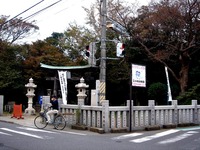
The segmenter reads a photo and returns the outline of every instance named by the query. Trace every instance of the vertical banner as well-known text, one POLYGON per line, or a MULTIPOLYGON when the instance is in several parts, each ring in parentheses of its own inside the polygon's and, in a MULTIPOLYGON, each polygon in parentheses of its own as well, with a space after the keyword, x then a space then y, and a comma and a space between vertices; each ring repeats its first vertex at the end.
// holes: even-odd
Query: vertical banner
POLYGON ((167 80, 168 94, 168 102, 171 102, 172 100, 171 90, 169 81, 168 70, 166 66, 165 67, 165 71, 167 80))
POLYGON ((65 104, 66 106, 67 102, 67 71, 58 71, 59 78, 61 91, 63 104, 65 104))
POLYGON ((133 64, 132 65, 132 86, 142 87, 146 87, 146 66, 139 65, 133 64))

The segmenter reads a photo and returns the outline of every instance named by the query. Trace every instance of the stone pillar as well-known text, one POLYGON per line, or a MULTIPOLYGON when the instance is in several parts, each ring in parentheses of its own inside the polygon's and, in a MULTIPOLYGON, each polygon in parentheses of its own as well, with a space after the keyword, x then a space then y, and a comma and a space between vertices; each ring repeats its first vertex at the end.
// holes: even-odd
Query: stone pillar
POLYGON ((103 128, 105 132, 109 132, 109 101, 108 100, 104 100, 103 102, 102 100, 102 128, 103 128))
POLYGON ((27 88, 27 92, 26 96, 28 97, 28 108, 25 109, 25 114, 32 115, 36 114, 35 113, 35 109, 32 107, 33 101, 33 97, 36 95, 34 94, 35 90, 34 88, 35 88, 38 86, 33 83, 33 79, 31 77, 29 80, 29 83, 24 86, 27 88))
POLYGON ((177 103, 178 105, 177 100, 172 100, 172 105, 174 108, 173 119, 174 121, 173 122, 176 126, 178 123, 178 114, 177 103))
POLYGON ((151 121, 150 122, 152 126, 155 125, 155 101, 154 100, 150 100, 148 101, 148 105, 150 108, 151 112, 151 116, 149 117, 151 117, 151 121))
POLYGON ((86 94, 86 88, 90 87, 88 86, 90 85, 86 85, 84 80, 83 78, 80 79, 80 83, 76 84, 75 87, 76 87, 78 92, 77 96, 78 100, 78 109, 80 110, 77 110, 77 113, 80 113, 76 115, 79 117, 77 119, 78 123, 82 124, 80 123, 82 123, 82 119, 81 108, 84 104, 84 101, 87 95, 86 94))
POLYGON ((47 95, 50 96, 51 96, 51 92, 52 90, 51 89, 47 89, 47 95))
POLYGON ((129 117, 127 118, 129 118, 127 123, 128 123, 130 133, 132 131, 133 125, 133 121, 135 120, 132 120, 136 117, 133 117, 134 115, 133 111, 134 101, 132 100, 133 101, 127 100, 126 105, 129 109, 129 117), (131 106, 130 104, 131 101, 131 106), (131 109, 131 110, 130 111, 130 109, 131 109))
POLYGON ((4 99, 3 95, 0 95, 0 116, 3 115, 3 109, 4 103, 4 99))
POLYGON ((193 115, 194 119, 193 117, 193 123, 198 124, 198 115, 197 104, 197 100, 192 100, 192 104, 194 108, 193 115))

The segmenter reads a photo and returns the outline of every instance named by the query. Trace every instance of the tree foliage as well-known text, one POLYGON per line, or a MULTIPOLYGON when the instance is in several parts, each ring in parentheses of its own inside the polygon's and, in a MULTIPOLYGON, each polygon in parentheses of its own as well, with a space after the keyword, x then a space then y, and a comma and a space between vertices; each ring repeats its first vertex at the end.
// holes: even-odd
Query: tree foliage
POLYGON ((148 96, 150 99, 154 99, 155 100, 157 104, 161 105, 162 104, 166 104, 167 90, 167 86, 165 84, 158 82, 154 83, 149 86, 148 92, 148 96))
POLYGON ((168 67, 168 69, 174 78, 180 84, 181 93, 183 93, 187 90, 188 84, 188 77, 190 65, 192 58, 195 53, 199 52, 200 24, 199 16, 200 14, 200 2, 196 0, 190 0, 192 1, 184 0, 179 0, 175 1, 167 0, 163 0, 158 3, 152 3, 151 5, 142 7, 138 11, 139 14, 138 17, 132 19, 129 23, 129 30, 132 36, 133 40, 138 41, 143 48, 145 53, 151 60, 156 61, 168 67))
POLYGON ((15 18, 9 19, 9 16, 5 16, 1 15, 0 18, 0 38, 3 42, 4 41, 11 43, 11 44, 18 40, 23 39, 28 36, 34 32, 39 29, 39 27, 35 25, 34 26, 34 21, 30 22, 28 22, 21 18, 15 18))

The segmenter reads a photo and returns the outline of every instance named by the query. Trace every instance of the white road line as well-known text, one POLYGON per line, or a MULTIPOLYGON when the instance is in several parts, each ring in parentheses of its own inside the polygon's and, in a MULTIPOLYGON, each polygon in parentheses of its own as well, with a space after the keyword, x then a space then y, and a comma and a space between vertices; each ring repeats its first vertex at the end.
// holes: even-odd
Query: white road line
POLYGON ((144 133, 133 133, 125 135, 124 135, 112 138, 114 140, 124 139, 138 136, 142 135, 144 133))
POLYGON ((67 133, 76 135, 80 135, 84 136, 88 134, 74 132, 66 131, 60 131, 60 130, 57 132, 67 133))
POLYGON ((57 132, 50 131, 46 130, 39 129, 26 127, 17 127, 17 128, 26 130, 30 131, 43 132, 48 133, 52 133, 57 134, 57 132))
POLYGON ((162 144, 167 144, 176 142, 184 139, 188 137, 194 135, 189 133, 184 133, 184 134, 176 136, 177 137, 171 138, 157 143, 162 144))
POLYGON ((172 129, 173 130, 170 130, 162 132, 156 134, 151 136, 147 136, 142 138, 131 140, 130 141, 130 142, 139 143, 145 142, 151 140, 161 137, 174 133, 178 132, 180 130, 176 130, 172 129))
POLYGON ((32 137, 40 139, 45 139, 43 137, 32 134, 31 134, 24 132, 17 131, 6 128, 0 128, 2 130, 3 130, 15 133, 23 135, 32 137))
POLYGON ((191 127, 189 128, 179 128, 176 130, 186 131, 199 130, 200 130, 200 127, 191 127))
POLYGON ((0 133, 1 134, 11 136, 13 135, 7 133, 1 132, 0 133))
POLYGON ((59 134, 59 132, 72 134, 77 135, 88 135, 86 134, 74 132, 64 131, 57 130, 56 132, 45 130, 32 128, 26 127, 16 127, 18 128, 30 131, 43 132, 48 133, 59 134))

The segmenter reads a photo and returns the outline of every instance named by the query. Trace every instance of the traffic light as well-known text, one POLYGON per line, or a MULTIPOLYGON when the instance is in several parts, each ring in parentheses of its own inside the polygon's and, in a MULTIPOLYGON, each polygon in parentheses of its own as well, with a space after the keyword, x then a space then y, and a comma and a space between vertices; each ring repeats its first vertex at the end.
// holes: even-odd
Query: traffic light
POLYGON ((87 45, 86 48, 86 54, 84 55, 86 55, 88 60, 88 64, 92 66, 92 67, 96 66, 96 59, 95 55, 96 51, 96 46, 95 42, 91 42, 88 47, 87 45))
POLYGON ((90 45, 86 46, 86 54, 84 54, 88 57, 90 57, 90 51, 89 46, 90 45))
POLYGON ((116 53, 117 57, 124 57, 125 53, 125 44, 120 42, 118 43, 117 44, 116 49, 116 53))

